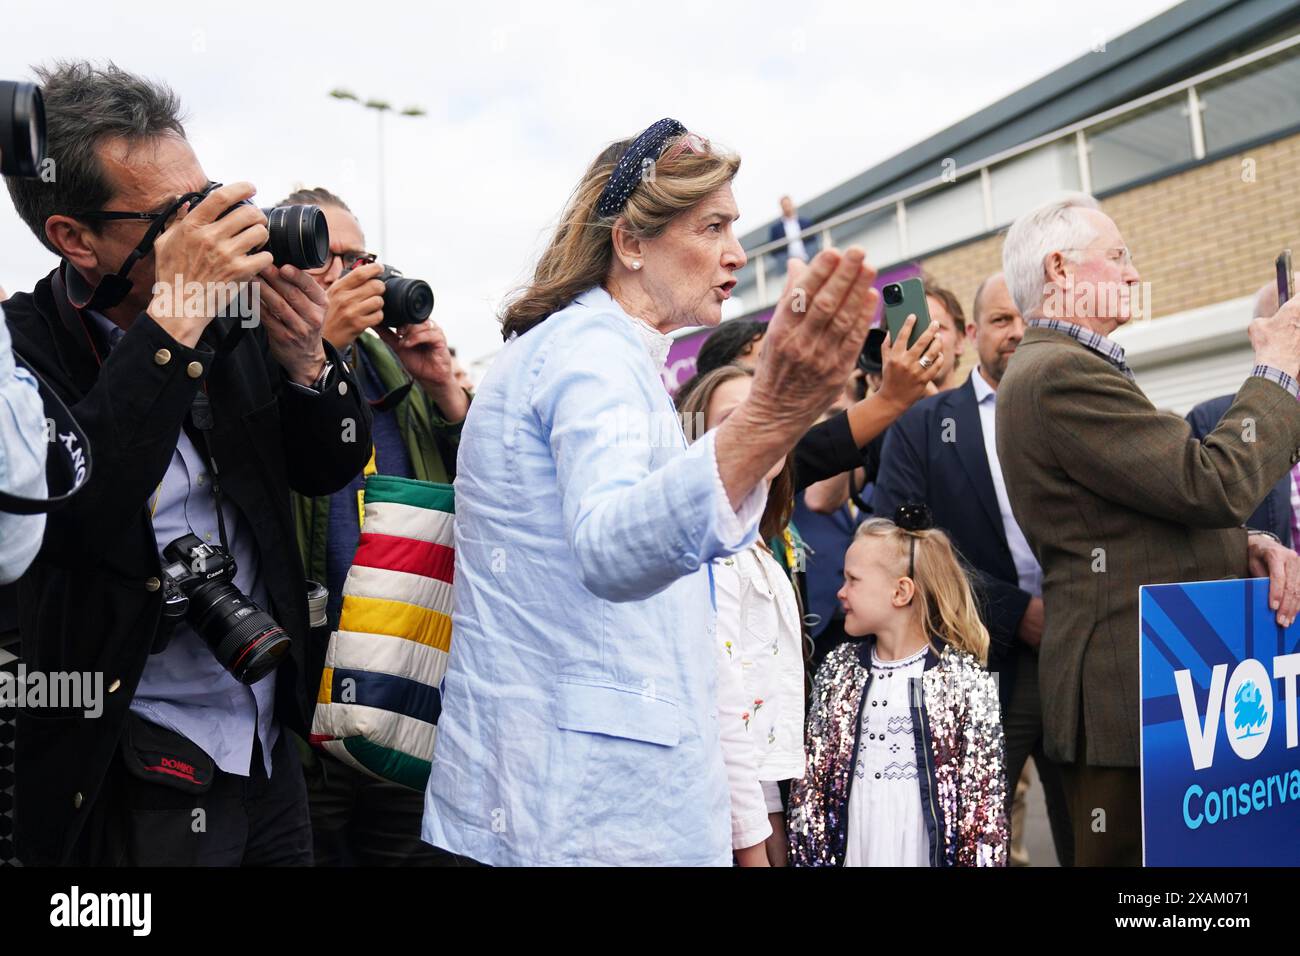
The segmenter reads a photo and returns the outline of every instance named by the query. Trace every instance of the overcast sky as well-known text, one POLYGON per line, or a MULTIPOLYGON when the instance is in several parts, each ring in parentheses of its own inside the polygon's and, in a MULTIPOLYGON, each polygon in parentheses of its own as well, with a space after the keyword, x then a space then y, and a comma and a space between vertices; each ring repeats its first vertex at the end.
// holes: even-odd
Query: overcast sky
MULTIPOLYGON (((342 195, 361 220, 370 247, 393 266, 431 282, 437 299, 434 317, 470 360, 500 345, 496 314, 503 296, 526 277, 571 188, 600 147, 668 115, 740 154, 744 162, 735 186, 743 233, 776 213, 776 197, 810 198, 1006 95, 1173 5, 1169 0, 879 2, 648 2, 644 0, 412 3, 317 0, 311 3, 43 2, 5 0, 0 79, 31 78, 29 65, 61 57, 104 59, 171 84, 186 105, 188 134, 209 176, 220 181, 251 180, 267 205, 300 184, 324 186, 342 195), (425 118, 387 118, 388 249, 379 248, 376 113, 327 96, 336 87, 429 111, 425 118)), ((18 220, 6 195, 0 201, 0 284, 11 293, 28 288, 52 267, 51 258, 18 220)))

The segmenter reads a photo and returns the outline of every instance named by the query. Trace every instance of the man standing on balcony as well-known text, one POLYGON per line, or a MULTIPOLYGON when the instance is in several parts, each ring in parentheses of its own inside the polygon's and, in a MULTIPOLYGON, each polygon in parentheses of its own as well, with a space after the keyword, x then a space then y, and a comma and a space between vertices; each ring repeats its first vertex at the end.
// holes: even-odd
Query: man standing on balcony
POLYGON ((1146 584, 1270 576, 1270 602, 1280 626, 1290 626, 1300 606, 1300 557, 1267 533, 1248 531, 1241 523, 1300 457, 1300 300, 1293 300, 1270 318, 1255 318, 1249 329, 1256 364, 1218 427, 1198 441, 1182 417, 1158 411, 1136 384, 1122 348, 1108 337, 1130 318, 1129 292, 1141 280, 1121 234, 1091 196, 1072 194, 1027 213, 1012 225, 1003 248, 1004 271, 1016 306, 1029 326, 996 393, 997 451, 1014 515, 1043 571, 1044 630, 1040 647, 1039 672, 1047 755, 1061 762, 1078 866, 1142 864, 1139 743, 1138 590, 1146 584), (1258 423, 1251 442, 1239 426, 1244 417, 1258 423))
POLYGON ((803 236, 804 232, 810 228, 811 223, 808 219, 798 216, 797 209, 790 196, 786 195, 781 198, 780 202, 782 213, 781 219, 771 225, 768 241, 790 240, 787 245, 773 252, 779 269, 784 270, 789 256, 807 262, 819 251, 819 244, 817 236, 813 234, 803 236))

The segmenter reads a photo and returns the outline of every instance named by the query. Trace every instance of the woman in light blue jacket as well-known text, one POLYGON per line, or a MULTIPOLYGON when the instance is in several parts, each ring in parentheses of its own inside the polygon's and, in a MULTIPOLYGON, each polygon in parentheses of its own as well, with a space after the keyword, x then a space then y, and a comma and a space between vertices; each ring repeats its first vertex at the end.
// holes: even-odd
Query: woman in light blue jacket
POLYGON ((492 865, 725 865, 731 861, 728 793, 719 739, 708 561, 750 546, 765 503, 763 479, 832 399, 852 367, 875 309, 874 276, 860 249, 822 252, 784 295, 772 322, 751 396, 722 426, 689 446, 659 375, 673 328, 715 324, 746 257, 731 228, 737 212, 730 185, 740 161, 668 119, 602 151, 574 192, 532 281, 504 311, 505 346, 481 384, 464 426, 458 460, 453 642, 426 801, 423 836, 428 843, 492 865))

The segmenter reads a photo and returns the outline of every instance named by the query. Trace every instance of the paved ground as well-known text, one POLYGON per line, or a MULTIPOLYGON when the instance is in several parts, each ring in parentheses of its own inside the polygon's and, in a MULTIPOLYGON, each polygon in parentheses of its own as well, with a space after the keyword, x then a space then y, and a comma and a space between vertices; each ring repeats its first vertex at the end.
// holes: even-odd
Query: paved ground
POLYGON ((1027 802, 1026 815, 1026 844, 1032 866, 1058 866, 1047 818, 1042 786, 1030 760, 1032 784, 1026 798, 1027 802))

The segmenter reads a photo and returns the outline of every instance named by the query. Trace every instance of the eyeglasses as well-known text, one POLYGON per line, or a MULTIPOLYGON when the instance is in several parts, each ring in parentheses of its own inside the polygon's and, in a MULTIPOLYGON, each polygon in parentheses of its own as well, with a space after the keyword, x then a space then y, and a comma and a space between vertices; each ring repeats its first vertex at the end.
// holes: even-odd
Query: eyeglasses
POLYGON ((371 255, 365 251, 351 250, 336 252, 330 250, 323 265, 317 268, 303 270, 312 275, 324 275, 330 271, 336 258, 340 260, 344 274, 350 271, 357 265, 358 261, 371 255))
POLYGON ((1062 252, 1080 251, 1089 252, 1100 252, 1105 254, 1105 258, 1118 263, 1125 268, 1133 264, 1133 258, 1129 249, 1125 246, 1100 249, 1089 247, 1061 249, 1062 252))
POLYGON ((140 212, 105 210, 90 211, 75 214, 73 218, 94 221, 145 221, 149 222, 166 221, 173 215, 187 202, 195 204, 201 201, 214 190, 220 187, 220 183, 209 181, 201 191, 184 194, 171 202, 163 211, 140 212))

